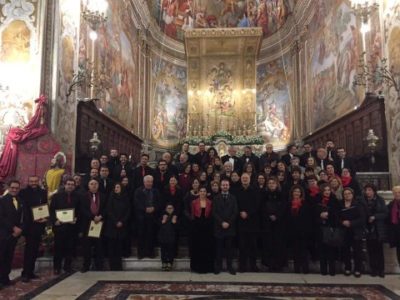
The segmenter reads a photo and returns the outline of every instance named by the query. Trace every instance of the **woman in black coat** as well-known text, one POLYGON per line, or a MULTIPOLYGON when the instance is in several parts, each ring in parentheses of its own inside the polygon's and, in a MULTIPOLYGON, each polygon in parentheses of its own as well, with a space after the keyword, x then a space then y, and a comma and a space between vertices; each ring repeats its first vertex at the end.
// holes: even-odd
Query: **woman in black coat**
POLYGON ((392 190, 394 199, 390 203, 388 207, 389 215, 389 226, 390 226, 389 230, 390 236, 389 235, 390 246, 392 247, 396 247, 397 251, 397 258, 399 266, 400 264, 400 186, 395 186, 392 190))
POLYGON ((127 235, 128 227, 128 221, 130 214, 130 203, 128 194, 122 192, 122 187, 120 183, 116 183, 107 203, 106 212, 106 219, 104 236, 108 239, 108 252, 110 268, 112 270, 122 270, 122 254, 123 242, 127 235))
POLYGON ((387 240, 386 221, 388 214, 388 210, 383 198, 377 195, 377 188, 372 184, 366 184, 363 189, 364 193, 364 197, 362 199, 363 203, 366 208, 366 232, 367 248, 369 259, 370 269, 370 273, 372 277, 379 275, 380 277, 384 277, 384 262, 383 243, 387 240))
POLYGON ((341 225, 344 230, 344 243, 342 247, 342 258, 345 269, 344 274, 347 276, 351 275, 352 265, 352 259, 354 263, 354 276, 358 278, 361 276, 362 270, 362 241, 364 234, 366 220, 365 209, 360 201, 356 200, 354 192, 351 188, 348 187, 343 189, 343 201, 340 202, 341 210, 339 216, 341 225))
POLYGON ((310 203, 306 201, 304 191, 301 185, 293 185, 289 192, 288 223, 288 240, 291 247, 294 261, 294 269, 295 273, 301 273, 307 274, 309 270, 307 243, 312 231, 312 209, 310 203))
POLYGON ((286 264, 286 257, 285 220, 287 209, 287 201, 282 196, 282 194, 279 188, 278 179, 275 177, 269 177, 267 184, 267 188, 265 198, 261 200, 260 204, 261 206, 260 212, 261 216, 261 220, 262 264, 269 267, 270 270, 276 272, 280 271, 286 264))
POLYGON ((339 249, 337 245, 329 244, 323 237, 323 233, 328 229, 336 230, 339 226, 339 216, 340 206, 338 201, 334 194, 332 193, 329 185, 326 183, 320 186, 321 191, 316 200, 316 204, 315 211, 317 223, 319 227, 318 245, 320 258, 320 271, 321 275, 326 275, 329 273, 333 277, 336 273, 336 267, 335 267, 339 249))

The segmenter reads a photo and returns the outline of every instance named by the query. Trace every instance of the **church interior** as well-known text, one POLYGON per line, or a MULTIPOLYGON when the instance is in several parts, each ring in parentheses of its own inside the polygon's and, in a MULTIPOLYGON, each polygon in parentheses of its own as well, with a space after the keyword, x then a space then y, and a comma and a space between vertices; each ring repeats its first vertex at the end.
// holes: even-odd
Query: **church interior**
MULTIPOLYGON (((0 193, 7 196, 14 181, 24 189, 36 177, 46 193, 49 215, 39 219, 44 222, 33 263, 39 278, 24 276, 24 247, 29 239, 26 233, 11 233, 15 240, 9 281, 2 282, 0 265, 0 299, 400 299, 400 62, 400 0, 17 0, 0 0, 0 193), (384 267, 386 276, 369 276, 368 237, 362 238, 363 278, 350 278, 337 267, 335 277, 321 275, 318 259, 311 259, 307 271, 297 272, 295 258, 289 257, 282 273, 263 267, 261 238, 255 242, 259 257, 252 271, 234 273, 228 260, 227 271, 191 272, 191 238, 180 233, 177 254, 173 266, 161 266, 160 246, 156 245, 156 254, 141 257, 135 236, 128 239, 132 251, 122 257, 121 273, 112 269, 79 271, 82 260, 80 249, 73 262, 74 270, 55 270, 52 200, 67 189, 68 178, 81 177, 86 192, 92 181, 93 160, 98 161, 98 179, 105 164, 110 180, 121 187, 125 176, 132 187, 129 197, 136 206, 138 192, 149 175, 158 183, 161 178, 156 173, 163 163, 177 171, 173 177, 180 183, 187 165, 197 164, 199 176, 191 178, 188 191, 196 177, 201 184, 202 170, 210 177, 207 197, 213 197, 212 184, 217 180, 222 192, 226 177, 224 156, 230 162, 232 148, 239 160, 232 160, 231 171, 243 179, 244 166, 251 165, 256 184, 260 172, 268 184, 272 173, 279 177, 279 166, 275 173, 275 164, 287 160, 284 170, 299 170, 307 195, 307 184, 313 180, 305 175, 308 165, 307 153, 314 157, 314 166, 322 172, 332 165, 341 172, 347 167, 359 184, 362 198, 368 187, 388 205, 387 220, 392 221, 393 243, 381 243, 385 258, 384 267), (202 145, 213 159, 195 161, 202 145), (112 170, 109 163, 119 156, 125 156, 125 163, 116 160, 112 170), (351 160, 351 167, 346 166, 340 150, 351 160), (257 165, 245 160, 247 155, 256 157, 257 165), (297 155, 301 163, 298 167, 290 164, 297 155), (269 149, 282 160, 270 160, 269 149), (234 168, 243 159, 242 170, 234 168), (206 170, 212 160, 212 173, 206 170), (328 157, 319 157, 324 150, 328 157)), ((6 210, 0 202, 0 245, 6 239, 6 210)), ((239 240, 233 240, 235 252, 240 252, 240 224, 237 224, 239 240)), ((292 194, 293 184, 282 187, 282 193, 292 194)), ((95 249, 100 238, 87 238, 95 249)), ((321 175, 311 168, 312 177, 322 181, 321 175)), ((351 245, 354 256, 357 249, 356 243, 351 245)), ((97 209, 88 203, 89 213, 97 209)), ((0 255, 9 251, 0 246, 0 255)), ((239 258, 232 263, 239 269, 239 258)), ((347 188, 342 180, 343 196, 347 188)))

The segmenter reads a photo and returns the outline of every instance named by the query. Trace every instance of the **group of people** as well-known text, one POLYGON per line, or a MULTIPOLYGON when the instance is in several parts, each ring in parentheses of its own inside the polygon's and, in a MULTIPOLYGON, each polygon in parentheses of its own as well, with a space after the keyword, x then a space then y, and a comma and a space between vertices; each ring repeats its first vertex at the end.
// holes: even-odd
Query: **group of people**
POLYGON ((281 156, 268 144, 265 152, 259 157, 254 154, 251 147, 245 147, 242 157, 236 157, 236 147, 230 147, 227 155, 220 157, 213 147, 206 149, 205 143, 199 143, 199 152, 190 154, 188 143, 173 157, 171 153, 164 152, 155 169, 149 166, 149 155, 142 154, 138 165, 134 166, 125 154, 112 149, 110 154, 91 159, 88 175, 65 176, 57 192, 50 196, 41 186, 39 176, 29 176, 27 188, 21 189, 18 180, 9 181, 7 192, 0 200, 0 286, 10 285, 9 275, 15 246, 19 237, 26 236, 22 280, 27 281, 37 276, 33 271, 45 225, 51 224, 54 234, 54 255, 53 266, 55 274, 72 271, 72 261, 79 243, 83 259, 82 272, 90 271, 93 259, 95 270, 103 270, 104 257, 108 257, 110 270, 122 270, 122 257, 130 257, 132 242, 136 237, 138 258, 155 257, 155 246, 159 245, 161 249, 162 270, 171 270, 180 245, 187 241, 192 272, 219 274, 223 268, 223 260, 225 256, 228 273, 237 274, 233 264, 236 246, 238 250, 238 272, 258 272, 257 258, 261 258, 262 265, 270 271, 278 272, 288 265, 289 258, 293 259, 295 273, 309 273, 309 260, 319 260, 321 275, 335 275, 338 260, 343 263, 345 275, 360 277, 364 270, 363 245, 366 240, 370 275, 384 277, 384 264, 383 243, 389 241, 397 250, 397 256, 400 263, 400 185, 393 188, 393 201, 387 206, 372 183, 361 188, 355 177, 355 164, 343 148, 335 148, 333 141, 329 141, 315 152, 310 144, 304 144, 303 153, 299 156, 297 146, 290 144, 285 155, 281 156), (49 203, 49 216, 38 220, 33 217, 32 208, 49 203), (73 210, 74 216, 71 221, 63 222, 56 213, 61 210, 73 210), (101 224, 99 236, 91 235, 94 224, 101 224))

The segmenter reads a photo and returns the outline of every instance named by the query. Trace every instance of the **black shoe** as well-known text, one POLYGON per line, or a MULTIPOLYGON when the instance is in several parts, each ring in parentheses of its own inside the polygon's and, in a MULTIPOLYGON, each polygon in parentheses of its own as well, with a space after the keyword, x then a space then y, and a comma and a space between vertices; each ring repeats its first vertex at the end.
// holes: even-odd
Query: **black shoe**
POLYGON ((254 265, 250 267, 250 271, 253 272, 258 273, 260 271, 258 267, 255 265, 254 265))
POLYGON ((39 278, 41 277, 36 274, 32 274, 28 277, 31 279, 35 279, 33 280, 41 279, 39 278))
POLYGON ((60 275, 61 271, 60 269, 54 269, 53 272, 54 275, 60 275))
POLYGON ((221 271, 219 271, 221 270, 216 268, 214 271, 215 276, 216 275, 220 274, 221 271))
POLYGON ((357 271, 356 272, 355 270, 354 275, 356 278, 360 278, 361 276, 361 272, 357 271))
POLYGON ((234 275, 236 275, 236 271, 231 267, 232 268, 228 268, 228 270, 229 274, 234 275))
POLYGON ((81 273, 85 273, 89 271, 89 268, 85 267, 83 267, 80 271, 81 273))
POLYGON ((26 283, 27 283, 31 280, 26 276, 22 276, 24 277, 21 277, 21 282, 26 283))
POLYGON ((385 276, 385 272, 384 271, 380 271, 379 273, 378 271, 378 276, 382 278, 386 277, 385 276))
POLYGON ((378 275, 376 271, 371 271, 370 276, 372 277, 376 277, 378 275))
POLYGON ((351 271, 349 270, 345 270, 344 273, 345 276, 350 276, 351 275, 351 271))

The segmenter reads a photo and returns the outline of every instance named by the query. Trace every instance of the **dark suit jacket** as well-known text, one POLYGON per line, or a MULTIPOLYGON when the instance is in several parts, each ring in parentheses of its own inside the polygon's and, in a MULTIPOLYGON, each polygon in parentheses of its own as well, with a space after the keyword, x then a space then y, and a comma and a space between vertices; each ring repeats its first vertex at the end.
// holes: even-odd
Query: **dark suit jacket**
POLYGON ((322 169, 326 170, 326 165, 332 161, 330 161, 326 158, 327 159, 323 159, 323 167, 324 165, 323 169, 321 166, 321 162, 322 160, 318 158, 316 158, 316 165, 322 169))
POLYGON ((127 193, 123 193, 120 195, 116 195, 115 193, 111 193, 108 199, 105 213, 106 217, 106 221, 104 230, 104 234, 106 237, 116 239, 126 237, 128 228, 128 223, 131 211, 131 207, 129 195, 127 193), (122 227, 119 228, 115 225, 119 222, 122 222, 122 227))
POLYGON ((214 234, 216 238, 232 237, 236 235, 236 230, 235 225, 238 212, 237 200, 233 195, 229 193, 227 198, 228 199, 224 200, 222 194, 215 197, 213 205, 213 216, 215 221, 214 224, 214 234), (231 225, 225 230, 222 226, 222 222, 226 222, 231 225))
POLYGON ((109 178, 103 179, 104 178, 99 178, 99 189, 100 193, 104 194, 107 198, 113 190, 114 185, 114 181, 113 180, 109 178), (106 181, 105 188, 104 185, 104 179, 106 181))
MULTIPOLYGON (((291 164, 291 158, 292 158, 288 152, 287 154, 286 154, 281 157, 281 161, 282 161, 288 166, 292 165, 291 164)), ((296 156, 298 155, 294 155, 292 156, 296 156)))
POLYGON ((34 207, 48 203, 47 202, 47 191, 40 188, 34 189, 28 186, 20 191, 19 195, 23 204, 24 209, 23 212, 23 219, 24 235, 34 234, 36 235, 40 235, 43 233, 46 223, 38 223, 33 221, 32 207, 34 207))
POLYGON ((247 162, 251 162, 254 166, 255 167, 255 171, 258 172, 259 170, 259 159, 253 152, 250 157, 248 157, 244 155, 241 157, 242 167, 242 169, 247 162))
POLYGON ((271 164, 272 161, 274 161, 278 162, 279 160, 279 154, 275 152, 269 153, 264 152, 260 157, 259 162, 259 169, 262 170, 263 170, 266 164, 271 164))
MULTIPOLYGON (((134 190, 135 190, 140 187, 143 186, 143 178, 144 178, 142 169, 143 169, 141 165, 140 165, 133 169, 132 175, 132 179, 133 183, 132 185, 134 190)), ((145 175, 150 175, 154 176, 154 169, 148 166, 144 167, 145 175)))
MULTIPOLYGON (((68 195, 64 190, 53 195, 50 206, 50 221, 53 226, 53 230, 55 230, 55 232, 74 228, 76 226, 73 224, 62 224, 58 226, 55 225, 56 219, 56 210, 67 209, 75 209, 75 215, 78 219, 78 224, 80 220, 79 215, 79 206, 81 199, 82 194, 74 191, 70 194, 71 203, 68 203, 68 195)), ((84 195, 86 195, 86 191, 85 193, 84 195)))
POLYGON ((90 192, 88 192, 83 195, 82 195, 79 208, 80 226, 82 233, 86 236, 87 236, 91 221, 97 216, 101 216, 103 217, 102 221, 105 221, 106 217, 106 199, 104 195, 105 194, 98 193, 99 197, 99 210, 97 215, 94 215, 91 211, 91 207, 92 197, 90 192))
POLYGON ((199 152, 194 155, 194 161, 192 162, 199 164, 201 167, 207 163, 208 159, 208 154, 205 150, 204 152, 199 152))
MULTIPOLYGON (((242 162, 237 156, 233 156, 234 162, 233 170, 241 172, 242 170, 242 162)), ((221 157, 221 160, 223 164, 228 161, 229 161, 230 156, 229 155, 225 155, 221 157)))
POLYGON ((250 186, 246 190, 242 186, 238 192, 237 195, 238 211, 239 213, 243 211, 247 213, 247 219, 242 219, 239 214, 238 219, 238 231, 243 233, 250 232, 254 233, 259 231, 259 226, 260 226, 259 222, 260 220, 259 216, 260 208, 259 198, 256 189, 250 186))
POLYGON ((126 172, 128 178, 129 176, 129 179, 132 175, 132 168, 131 164, 128 163, 123 166, 120 164, 116 165, 113 169, 112 174, 112 179, 115 181, 120 181, 121 179, 120 172, 121 174, 121 172, 123 168, 126 172))
POLYGON ((300 157, 300 165, 304 167, 306 166, 307 160, 310 157, 314 157, 314 158, 318 157, 316 156, 316 152, 317 151, 313 150, 309 153, 303 153, 300 157))
MULTIPOLYGON (((140 187, 135 190, 134 199, 134 213, 136 221, 140 222, 144 220, 146 213, 145 211, 147 207, 151 207, 147 204, 147 198, 144 187, 140 187)), ((159 192, 158 189, 154 188, 152 189, 153 195, 153 203, 154 211, 151 215, 157 219, 160 212, 161 207, 162 203, 161 197, 159 192)))
POLYGON ((7 239, 12 235, 14 226, 18 227, 22 229, 22 224, 23 204, 19 196, 16 196, 18 203, 18 209, 15 209, 13 202, 13 198, 9 193, 0 199, 0 239, 7 239))
POLYGON ((158 189, 161 193, 162 192, 166 185, 169 184, 169 180, 173 174, 167 169, 167 170, 163 175, 163 180, 161 180, 161 172, 157 168, 154 172, 154 187, 158 189))
MULTIPOLYGON (((352 177, 354 177, 356 172, 355 165, 355 164, 352 158, 348 157, 345 157, 344 160, 344 168, 348 168, 350 170, 352 177)), ((335 170, 337 174, 341 175, 342 169, 342 159, 337 157, 334 163, 335 165, 335 170)))

